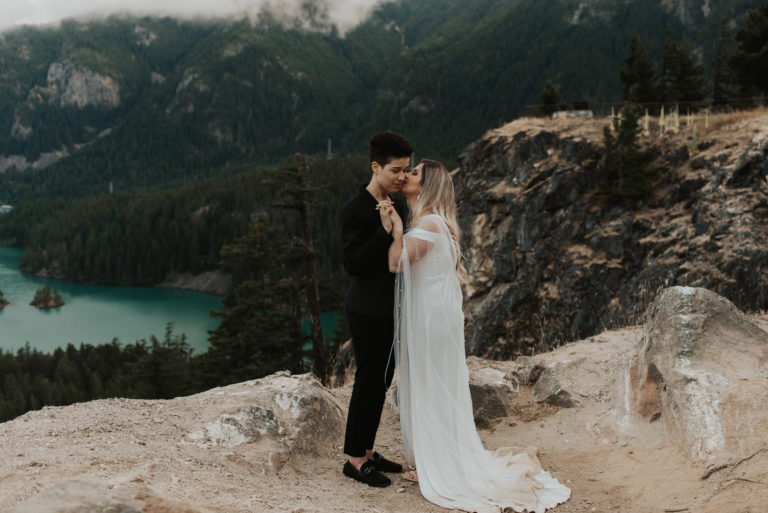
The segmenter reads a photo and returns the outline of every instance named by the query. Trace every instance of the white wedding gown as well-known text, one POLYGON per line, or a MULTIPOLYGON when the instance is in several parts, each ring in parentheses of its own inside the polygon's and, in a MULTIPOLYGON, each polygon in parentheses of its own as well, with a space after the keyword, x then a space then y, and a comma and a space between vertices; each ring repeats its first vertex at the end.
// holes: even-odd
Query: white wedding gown
POLYGON ((446 225, 440 216, 428 215, 405 234, 396 286, 395 327, 395 352, 398 381, 397 391, 403 440, 408 463, 416 467, 421 492, 426 499, 440 506, 481 513, 496 513, 506 507, 519 512, 542 512, 568 499, 571 491, 542 468, 532 450, 500 449, 488 452, 483 446, 474 423, 464 345, 462 294, 456 271, 456 252, 446 225))

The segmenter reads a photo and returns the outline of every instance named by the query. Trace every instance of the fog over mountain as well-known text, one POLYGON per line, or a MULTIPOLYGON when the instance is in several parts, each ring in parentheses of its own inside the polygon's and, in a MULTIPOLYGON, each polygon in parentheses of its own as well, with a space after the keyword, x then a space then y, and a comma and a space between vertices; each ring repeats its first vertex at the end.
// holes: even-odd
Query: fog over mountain
POLYGON ((307 11, 312 11, 313 17, 317 18, 316 13, 325 11, 329 22, 334 24, 342 31, 352 28, 363 19, 380 0, 175 0, 82 0, 75 2, 62 2, 58 0, 3 0, 3 15, 0 19, 0 32, 21 25, 34 25, 55 23, 65 19, 103 18, 110 15, 123 14, 135 16, 168 16, 185 19, 208 18, 238 18, 247 17, 256 18, 265 8, 273 13, 290 18, 306 18, 307 11))

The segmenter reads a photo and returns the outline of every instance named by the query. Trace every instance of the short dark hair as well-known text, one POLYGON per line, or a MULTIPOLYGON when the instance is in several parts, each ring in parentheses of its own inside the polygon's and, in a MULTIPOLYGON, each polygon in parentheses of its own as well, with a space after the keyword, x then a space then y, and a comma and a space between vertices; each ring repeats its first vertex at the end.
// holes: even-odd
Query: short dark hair
POLYGON ((376 162, 383 167, 390 163, 394 158, 410 157, 413 153, 413 148, 407 139, 398 133, 388 130, 386 131, 381 131, 373 135, 370 139, 370 156, 371 162, 376 162))

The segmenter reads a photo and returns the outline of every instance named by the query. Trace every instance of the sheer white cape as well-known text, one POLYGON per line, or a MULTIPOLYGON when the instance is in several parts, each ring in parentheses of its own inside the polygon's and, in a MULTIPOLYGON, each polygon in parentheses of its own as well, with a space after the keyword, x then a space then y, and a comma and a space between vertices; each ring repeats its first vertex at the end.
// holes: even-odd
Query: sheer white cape
POLYGON ((533 450, 500 449, 490 452, 483 447, 474 423, 465 353, 461 288, 455 271, 457 255, 448 229, 441 216, 427 215, 405 234, 395 292, 395 353, 398 382, 397 390, 403 441, 408 462, 417 468, 420 490, 425 498, 440 506, 482 513, 498 512, 508 506, 516 511, 540 513, 568 499, 570 490, 541 468, 533 450))

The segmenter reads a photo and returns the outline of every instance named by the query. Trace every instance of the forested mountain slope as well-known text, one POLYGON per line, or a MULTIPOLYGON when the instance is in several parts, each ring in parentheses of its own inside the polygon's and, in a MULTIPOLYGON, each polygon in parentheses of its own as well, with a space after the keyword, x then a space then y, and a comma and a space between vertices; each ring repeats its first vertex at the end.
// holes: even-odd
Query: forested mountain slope
POLYGON ((551 0, 485 0, 466 2, 447 0, 404 0, 382 3, 367 20, 343 35, 322 17, 289 27, 266 15, 257 20, 178 21, 173 19, 119 18, 85 22, 67 21, 55 27, 23 27, 0 34, 0 200, 15 203, 37 198, 82 196, 106 191, 110 182, 118 189, 175 185, 200 177, 220 176, 236 163, 276 163, 299 151, 311 154, 326 152, 329 142, 334 153, 364 153, 367 139, 374 130, 391 127, 410 136, 418 155, 451 159, 487 129, 519 116, 527 104, 535 104, 547 78, 559 83, 564 99, 595 102, 616 101, 622 96, 618 76, 632 36, 639 33, 654 58, 661 58, 666 28, 675 39, 684 34, 694 42, 706 66, 712 61, 721 19, 737 26, 757 0, 660 1, 622 0, 551 0))

